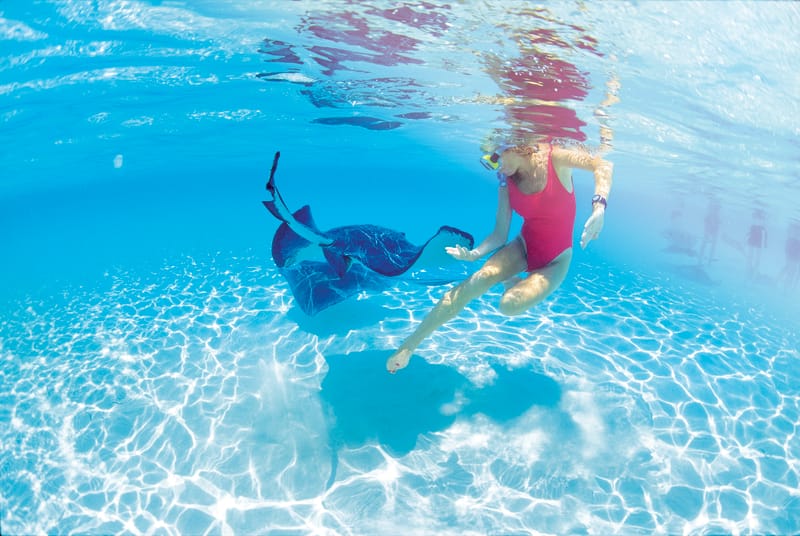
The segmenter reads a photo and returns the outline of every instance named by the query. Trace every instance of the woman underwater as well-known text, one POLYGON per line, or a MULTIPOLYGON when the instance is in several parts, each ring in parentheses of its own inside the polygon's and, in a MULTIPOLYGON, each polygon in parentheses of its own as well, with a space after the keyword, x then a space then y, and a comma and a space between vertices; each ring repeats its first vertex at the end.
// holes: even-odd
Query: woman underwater
POLYGON ((499 311, 506 315, 517 315, 523 313, 546 298, 559 287, 566 277, 572 256, 576 203, 571 170, 575 168, 594 172, 595 194, 592 199, 592 212, 585 224, 580 243, 582 248, 598 237, 603 227, 605 210, 612 182, 613 165, 600 156, 593 156, 583 148, 573 147, 568 148, 549 143, 537 143, 530 145, 503 147, 483 159, 492 167, 498 166, 499 192, 495 226, 493 232, 480 244, 471 251, 462 246, 448 247, 447 252, 458 260, 475 261, 496 250, 479 270, 455 287, 447 291, 442 298, 387 362, 387 369, 392 373, 407 366, 413 352, 422 341, 440 326, 457 315, 469 302, 485 293, 495 284, 503 282, 506 287, 499 304, 499 311), (507 244, 513 210, 524 219, 520 235, 507 244))

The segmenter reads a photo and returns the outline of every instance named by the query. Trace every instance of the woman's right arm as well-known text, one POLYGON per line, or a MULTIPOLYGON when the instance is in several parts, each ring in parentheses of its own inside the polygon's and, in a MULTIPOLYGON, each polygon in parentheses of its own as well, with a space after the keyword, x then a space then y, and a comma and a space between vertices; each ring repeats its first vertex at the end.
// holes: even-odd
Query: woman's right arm
POLYGON ((498 203, 495 222, 495 226, 493 232, 476 247, 472 250, 468 250, 462 246, 450 247, 446 248, 447 253, 459 260, 463 260, 474 261, 492 252, 506 243, 509 234, 512 212, 510 206, 507 186, 501 186, 498 190, 498 203))

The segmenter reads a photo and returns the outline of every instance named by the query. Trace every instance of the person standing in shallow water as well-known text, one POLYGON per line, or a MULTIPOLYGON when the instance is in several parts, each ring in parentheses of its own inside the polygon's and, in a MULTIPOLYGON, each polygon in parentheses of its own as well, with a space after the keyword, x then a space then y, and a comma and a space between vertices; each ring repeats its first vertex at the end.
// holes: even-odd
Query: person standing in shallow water
POLYGON ((709 264, 716 259, 715 254, 716 246, 719 234, 721 220, 720 219, 720 203, 713 199, 709 203, 707 213, 704 220, 704 236, 698 256, 698 264, 703 264, 704 260, 709 264), (706 251, 708 253, 706 260, 706 251))
POLYGON ((760 264, 762 249, 767 248, 767 232, 764 219, 764 212, 760 209, 753 211, 753 222, 747 234, 747 243, 748 247, 747 254, 747 274, 749 278, 757 278, 760 274, 760 264))
POLYGON ((415 330, 387 361, 387 370, 393 373, 406 366, 418 345, 436 329, 455 316, 472 300, 482 295, 497 283, 506 283, 506 289, 501 298, 499 309, 504 315, 520 315, 552 294, 565 279, 572 257, 573 235, 576 204, 571 172, 573 168, 593 171, 596 192, 592 200, 592 212, 585 224, 580 241, 582 248, 598 237, 603 227, 605 210, 612 182, 613 165, 600 156, 594 156, 582 148, 567 148, 552 144, 540 143, 501 149, 492 156, 492 161, 500 162, 498 203, 494 231, 472 251, 461 246, 446 248, 449 254, 458 260, 475 261, 498 249, 474 274, 447 292, 415 330), (512 211, 517 212, 524 220, 520 235, 508 243, 512 211), (521 272, 527 272, 526 277, 518 277, 521 272))
POLYGON ((791 290, 796 289, 800 280, 800 220, 795 220, 791 222, 787 231, 787 236, 785 246, 785 264, 782 270, 778 276, 778 280, 782 282, 786 290, 791 290))

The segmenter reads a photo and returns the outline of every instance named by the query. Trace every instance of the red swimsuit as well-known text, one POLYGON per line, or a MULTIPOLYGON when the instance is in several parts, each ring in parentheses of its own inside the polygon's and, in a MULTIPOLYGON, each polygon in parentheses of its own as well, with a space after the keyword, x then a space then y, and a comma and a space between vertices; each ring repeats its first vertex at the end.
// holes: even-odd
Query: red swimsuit
POLYGON ((545 187, 542 191, 531 194, 523 194, 512 179, 507 181, 510 205, 512 209, 525 219, 520 233, 526 245, 528 272, 533 271, 548 265, 559 255, 572 246, 572 238, 576 209, 574 189, 571 193, 565 189, 558 177, 552 163, 552 146, 548 157, 547 180, 545 187))

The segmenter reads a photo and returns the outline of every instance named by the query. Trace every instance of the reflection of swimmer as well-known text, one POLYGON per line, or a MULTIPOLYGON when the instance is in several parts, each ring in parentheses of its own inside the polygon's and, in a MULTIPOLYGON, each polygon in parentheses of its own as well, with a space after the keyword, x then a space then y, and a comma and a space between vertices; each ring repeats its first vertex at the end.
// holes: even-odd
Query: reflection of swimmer
POLYGON ((707 213, 704 220, 704 235, 698 256, 698 261, 701 265, 706 258, 706 262, 710 262, 717 259, 714 258, 720 227, 720 205, 716 200, 712 200, 709 204, 707 213))
MULTIPOLYGON (((487 53, 481 55, 487 72, 502 91, 498 101, 503 103, 507 124, 512 130, 511 135, 504 136, 505 140, 526 140, 537 137, 570 139, 582 142, 588 139, 582 129, 586 124, 577 114, 574 102, 583 100, 589 93, 591 85, 585 72, 571 61, 578 49, 600 55, 595 45, 598 41, 583 29, 573 24, 567 24, 551 14, 544 7, 537 10, 536 19, 519 29, 511 28, 502 23, 497 26, 497 32, 509 32, 508 37, 515 45, 516 56, 487 53)), ((617 82, 606 89, 616 89, 620 86, 617 82)), ((599 106, 607 108, 613 103, 609 101, 599 106)))
POLYGON ((759 209, 754 211, 753 216, 754 220, 747 234, 747 273, 749 277, 755 277, 759 275, 761 253, 762 249, 767 248, 767 233, 764 220, 764 212, 759 209))
POLYGON ((606 84, 607 89, 605 98, 598 106, 595 110, 594 114, 600 125, 600 150, 601 154, 605 154, 611 150, 613 146, 613 132, 608 123, 609 117, 607 111, 609 107, 620 101, 617 95, 620 87, 620 83, 615 74, 612 73, 606 84))
POLYGON ((785 263, 784 267, 779 275, 779 279, 783 284, 786 289, 793 289, 797 288, 800 277, 800 221, 793 221, 788 228, 785 249, 785 263))
POLYGON ((472 300, 482 295, 497 283, 506 282, 507 288, 501 299, 499 309, 503 314, 518 315, 545 299, 560 286, 567 274, 573 251, 573 229, 576 207, 571 168, 593 170, 595 182, 592 213, 585 224, 580 247, 585 248, 589 241, 597 238, 603 226, 606 201, 612 182, 612 164, 599 156, 593 156, 583 149, 541 143, 500 149, 486 159, 488 166, 499 167, 500 189, 494 232, 473 250, 462 247, 446 248, 456 259, 474 261, 499 248, 478 271, 460 284, 447 292, 412 334, 388 360, 387 369, 392 373, 406 366, 415 348, 438 327, 454 317, 472 300), (521 235, 507 244, 513 210, 524 218, 521 235), (522 272, 528 272, 523 279, 516 277, 522 272))

